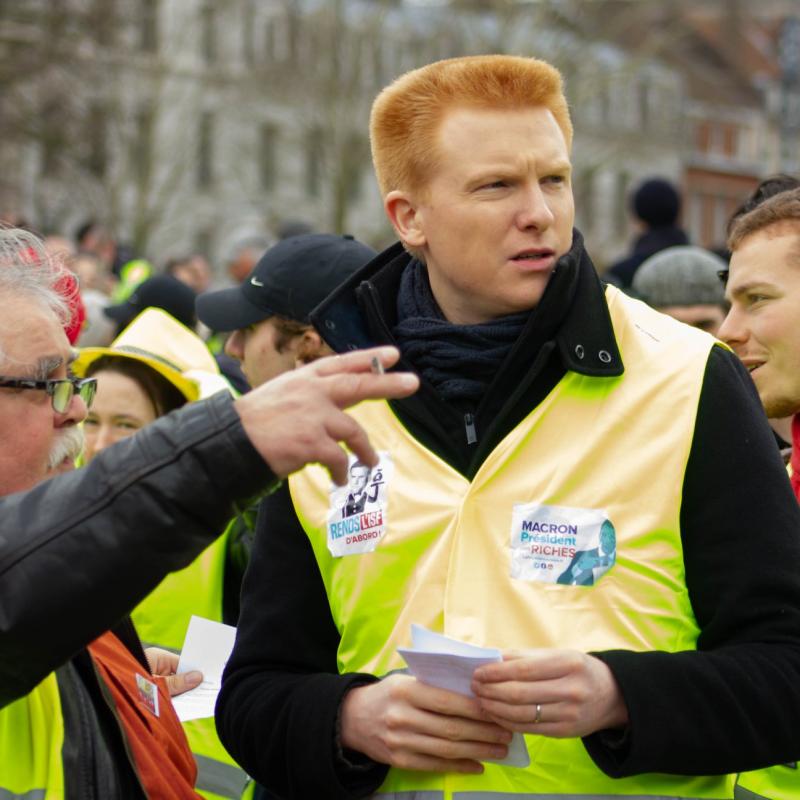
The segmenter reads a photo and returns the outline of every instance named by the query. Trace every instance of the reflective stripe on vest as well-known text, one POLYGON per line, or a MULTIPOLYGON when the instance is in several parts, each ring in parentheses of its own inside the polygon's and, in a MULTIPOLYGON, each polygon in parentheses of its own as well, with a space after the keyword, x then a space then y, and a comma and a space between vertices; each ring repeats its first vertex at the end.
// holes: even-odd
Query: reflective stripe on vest
POLYGON ((734 795, 735 800, 798 800, 800 796, 800 770, 796 764, 780 765, 755 771, 740 774, 737 778, 734 795))
MULTIPOLYGON (((453 794, 453 800, 508 800, 512 797, 516 800, 618 800, 620 795, 578 794, 544 794, 516 793, 477 791, 479 792, 457 792, 453 794)), ((440 791, 401 792, 381 793, 372 795, 373 800, 442 800, 444 794, 440 791)), ((695 800, 692 798, 685 798, 669 797, 662 795, 649 795, 625 795, 625 800, 695 800)), ((757 796, 749 794, 747 798, 757 798, 757 796)))
POLYGON ((409 792, 380 793, 371 796, 376 800, 442 800, 444 794, 440 791, 413 791, 409 792))
POLYGON ((238 766, 228 764, 212 758, 195 754, 195 760, 198 766, 198 774, 195 787, 199 792, 208 792, 224 798, 240 798, 249 782, 249 776, 238 766))
MULTIPOLYGON (((384 401, 364 402, 351 411, 379 452, 392 457, 379 509, 337 523, 329 473, 312 465, 288 480, 295 509, 313 549, 340 638, 337 657, 340 673, 362 671, 381 676, 404 665, 396 648, 409 646, 411 622, 468 642, 508 650, 535 646, 597 651, 612 649, 678 651, 695 649, 699 631, 685 583, 680 524, 681 493, 707 361, 715 341, 609 288, 606 296, 626 371, 621 377, 599 378, 568 372, 546 398, 497 445, 470 481, 408 434, 384 401), (383 521, 373 551, 334 558, 327 538, 338 553, 349 535, 357 547, 366 539, 352 526, 373 527, 375 518, 383 521), (590 533, 597 541, 592 552, 577 543, 590 533), (607 526, 611 532, 610 546, 601 539, 607 526)), ((381 792, 441 791, 448 800, 470 791, 538 795, 629 795, 729 799, 733 792, 733 776, 700 777, 652 774, 613 780, 596 768, 579 739, 558 739, 529 735, 525 738, 532 764, 524 770, 486 763, 483 775, 437 774, 390 769, 381 792)))
MULTIPOLYGON (((167 576, 159 585, 132 613, 137 632, 144 643, 180 653, 191 616, 195 615, 221 622, 225 563, 229 531, 234 520, 219 538, 208 547, 187 567, 167 576)), ((219 740, 213 717, 183 722, 183 728, 198 767, 196 790, 208 800, 239 800, 249 779, 247 775, 233 760, 219 740)))
POLYGON ((51 673, 27 695, 0 709, 0 798, 24 798, 32 800, 62 800, 64 796, 64 779, 61 752, 64 734, 64 727, 57 679, 55 673, 51 673))

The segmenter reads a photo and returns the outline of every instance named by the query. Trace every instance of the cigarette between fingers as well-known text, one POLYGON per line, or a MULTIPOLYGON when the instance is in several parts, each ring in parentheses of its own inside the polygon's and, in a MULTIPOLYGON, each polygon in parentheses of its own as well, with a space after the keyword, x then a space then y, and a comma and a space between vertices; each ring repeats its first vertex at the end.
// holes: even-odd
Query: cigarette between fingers
POLYGON ((383 367, 381 363, 377 357, 373 356, 371 360, 371 371, 375 374, 381 375, 385 372, 383 367))

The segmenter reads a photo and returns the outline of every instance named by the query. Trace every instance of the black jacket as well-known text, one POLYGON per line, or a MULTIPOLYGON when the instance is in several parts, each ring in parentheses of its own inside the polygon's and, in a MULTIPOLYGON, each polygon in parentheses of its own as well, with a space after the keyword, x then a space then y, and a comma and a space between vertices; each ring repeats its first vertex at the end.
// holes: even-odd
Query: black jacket
POLYGON ((666 226, 649 230, 637 237, 630 254, 609 266, 603 277, 614 285, 627 290, 631 285, 636 272, 643 262, 654 254, 670 247, 688 245, 689 241, 688 237, 682 229, 671 226, 666 226))
POLYGON ((222 530, 234 512, 234 503, 250 498, 275 478, 251 444, 228 395, 221 393, 206 401, 192 404, 155 422, 140 433, 104 451, 87 467, 53 479, 29 491, 0 498, 0 707, 29 692, 37 683, 106 630, 116 625, 170 572, 187 566, 222 530))
MULTIPOLYGON (((797 723, 800 714, 800 514, 749 375, 731 352, 715 346, 709 356, 682 493, 681 528, 687 587, 701 632, 696 651, 680 653, 612 651, 597 654, 613 670, 629 709, 630 725, 624 738, 602 731, 583 739, 588 752, 602 770, 616 778, 650 771, 702 775, 751 769, 800 757, 797 723)), ((251 775, 286 798, 352 798, 367 795, 381 783, 387 768, 355 754, 336 751, 335 728, 340 700, 350 687, 376 679, 366 674, 337 675, 336 651, 339 639, 313 553, 285 487, 262 504, 253 556, 245 582, 239 632, 217 707, 217 726, 225 746, 251 775)), ((469 478, 497 442, 556 385, 567 369, 590 375, 614 375, 623 370, 600 281, 577 236, 572 250, 561 261, 534 315, 475 413, 478 443, 467 445, 462 414, 447 406, 428 385, 411 398, 392 402, 392 409, 415 437, 469 478), (553 291, 568 297, 568 308, 553 331, 537 315, 553 291)), ((325 303, 315 321, 336 349, 390 341, 399 279, 409 257, 397 246, 379 257, 325 303)))

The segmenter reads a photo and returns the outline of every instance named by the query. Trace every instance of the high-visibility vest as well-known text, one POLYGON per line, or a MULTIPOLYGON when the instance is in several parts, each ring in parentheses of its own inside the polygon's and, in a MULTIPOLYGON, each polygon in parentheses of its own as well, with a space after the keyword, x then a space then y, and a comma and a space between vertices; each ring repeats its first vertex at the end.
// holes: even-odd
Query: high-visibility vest
MULTIPOLYGON (((89 645, 88 649, 107 701, 120 726, 132 767, 148 796, 165 800, 195 800, 198 796, 193 789, 196 767, 164 682, 150 675, 112 632, 107 632, 89 645), (157 696, 149 706, 143 703, 137 675, 143 680, 141 686, 157 696)), ((31 692, 0 710, 0 798, 21 798, 25 800, 64 800, 66 787, 62 751, 64 740, 64 721, 56 673, 51 673, 31 692)))
MULTIPOLYGON (((140 637, 146 646, 156 646, 179 652, 182 646, 191 616, 195 615, 216 621, 222 621, 223 586, 228 535, 234 520, 225 532, 199 555, 188 567, 167 575, 159 585, 131 614, 140 637)), ((213 717, 183 722, 183 727, 198 766, 196 789, 206 800, 239 800, 246 793, 249 778, 228 753, 218 739, 213 717)))
MULTIPOLYGON (((623 376, 598 378, 567 372, 546 398, 495 447, 470 481, 411 436, 384 401, 367 401, 351 411, 381 455, 380 474, 367 486, 378 505, 351 517, 351 498, 340 494, 323 468, 312 465, 289 479, 295 509, 314 551, 340 638, 337 656, 340 673, 360 671, 381 675, 405 666, 396 649, 410 646, 411 623, 478 645, 507 649, 570 648, 586 652, 612 649, 680 651, 695 649, 699 632, 685 582, 679 519, 683 482, 707 360, 714 341, 710 336, 680 324, 609 288, 606 295, 625 369, 623 376)), ((392 768, 375 797, 449 798, 599 794, 632 797, 731 798, 734 776, 692 777, 657 773, 613 780, 596 767, 579 740, 525 735, 531 762, 524 770, 487 763, 483 775, 412 772, 392 768)))
POLYGON ((800 769, 797 763, 779 765, 765 769, 740 774, 737 778, 734 796, 736 800, 798 800, 800 796, 800 769))
POLYGON ((27 695, 0 709, 0 798, 23 798, 27 800, 64 800, 64 777, 61 751, 64 737, 64 729, 59 690, 55 673, 51 673, 27 695))

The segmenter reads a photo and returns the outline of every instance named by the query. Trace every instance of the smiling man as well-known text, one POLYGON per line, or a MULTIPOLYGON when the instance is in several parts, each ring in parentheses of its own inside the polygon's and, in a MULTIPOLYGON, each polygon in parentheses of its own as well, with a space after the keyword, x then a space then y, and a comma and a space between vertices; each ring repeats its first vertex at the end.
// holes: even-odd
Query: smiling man
POLYGON ((794 414, 792 426, 793 449, 791 465, 793 489, 800 501, 800 356, 800 211, 800 189, 793 189, 774 196, 737 220, 731 231, 728 244, 732 252, 726 290, 731 307, 718 335, 737 352, 750 373, 768 417, 786 417, 794 414))
POLYGON ((401 76, 377 97, 370 116, 373 160, 386 212, 400 240, 325 299, 310 317, 332 348, 340 354, 372 342, 397 344, 404 365, 421 373, 422 389, 408 400, 363 404, 354 412, 380 451, 371 479, 376 501, 341 527, 341 496, 321 469, 305 468, 265 502, 244 592, 238 636, 216 711, 221 738, 248 772, 286 798, 479 798, 582 796, 730 798, 735 771, 797 758, 796 720, 800 714, 800 518, 752 385, 738 359, 708 334, 681 324, 601 284, 574 224, 570 153, 572 129, 559 73, 541 60, 507 56, 478 56, 438 62, 401 76), (401 671, 412 622, 456 638, 502 650, 505 660, 474 671, 471 697, 427 686, 401 671), (524 732, 531 763, 523 769, 500 765, 514 732, 524 732))

